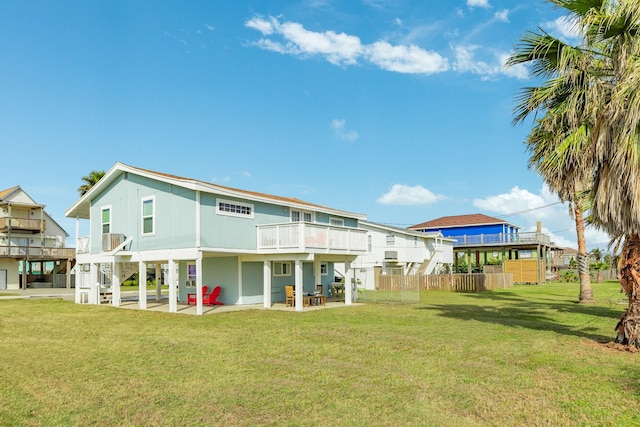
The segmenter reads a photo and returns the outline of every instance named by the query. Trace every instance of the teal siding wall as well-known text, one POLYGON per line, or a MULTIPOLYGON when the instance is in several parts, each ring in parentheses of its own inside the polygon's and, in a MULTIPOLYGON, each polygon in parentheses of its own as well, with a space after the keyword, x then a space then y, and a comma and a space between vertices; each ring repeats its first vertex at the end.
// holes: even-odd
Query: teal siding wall
MULTIPOLYGON (((246 218, 216 214, 217 198, 214 194, 201 194, 201 243, 203 247, 253 250, 257 249, 257 225, 286 222, 289 218, 283 207, 264 203, 251 203, 254 208, 254 218, 246 218)), ((248 203, 245 200, 223 197, 224 200, 235 201, 242 203, 248 203)))
POLYGON ((134 237, 130 250, 137 251, 173 248, 187 248, 195 246, 195 192, 132 174, 124 174, 97 197, 92 200, 91 215, 91 232, 92 252, 100 252, 102 239, 101 218, 102 207, 111 206, 111 233, 121 233, 128 237, 134 237), (151 196, 155 197, 155 227, 153 235, 142 236, 142 230, 141 203, 142 199, 151 196))
POLYGON ((219 300, 225 304, 236 304, 239 298, 238 289, 239 291, 238 264, 238 257, 232 256, 231 257, 209 258, 203 259, 203 284, 210 286, 210 288, 220 285, 222 289, 219 300))
MULTIPOLYGON (((132 238, 131 251, 191 248, 196 246, 196 194, 194 190, 187 189, 131 173, 124 173, 92 200, 90 233, 92 254, 101 252, 102 246, 101 211, 103 207, 111 206, 111 233, 124 235, 132 238), (154 233, 150 235, 142 235, 142 198, 155 197, 154 233)), ((253 217, 248 218, 217 214, 216 209, 218 197, 212 194, 200 193, 201 247, 246 250, 257 250, 257 225, 290 222, 290 208, 275 204, 260 202, 248 202, 243 199, 228 197, 221 197, 232 202, 249 203, 253 206, 253 217)), ((331 216, 325 213, 316 213, 315 220, 321 224, 329 224, 331 216)), ((357 228, 357 219, 342 217, 345 226, 357 228)))
POLYGON ((243 284, 242 291, 244 304, 255 304, 264 302, 263 292, 264 294, 263 277, 263 262, 246 262, 242 264, 242 280, 243 284))

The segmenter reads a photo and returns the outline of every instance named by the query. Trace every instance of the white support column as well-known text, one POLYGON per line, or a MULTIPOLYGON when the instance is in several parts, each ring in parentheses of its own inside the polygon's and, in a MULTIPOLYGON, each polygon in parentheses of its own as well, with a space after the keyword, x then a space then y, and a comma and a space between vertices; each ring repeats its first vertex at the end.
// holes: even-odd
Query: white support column
POLYGON ((122 268, 120 263, 114 261, 112 264, 112 305, 115 307, 120 307, 121 301, 121 274, 122 268))
POLYGON ((155 265, 155 274, 156 296, 156 300, 159 301, 161 300, 161 287, 162 283, 161 264, 160 262, 156 262, 155 265))
POLYGON ((272 275, 271 268, 271 261, 263 261, 263 293, 264 295, 263 300, 263 304, 264 308, 270 308, 272 303, 271 298, 271 279, 272 275))
POLYGON ((90 268, 90 285, 89 304, 100 304, 100 300, 99 289, 100 286, 98 282, 98 277, 99 263, 91 263, 90 268))
MULTIPOLYGON (((83 275, 78 273, 80 273, 80 265, 76 264, 75 285, 74 293, 75 295, 75 303, 78 304, 81 302, 80 292, 80 288, 82 285, 81 281, 83 276, 83 275)), ((69 274, 69 269, 68 272, 69 274)))
MULTIPOLYGON (((321 262, 315 259, 314 260, 313 264, 314 278, 314 290, 316 289, 315 286, 316 285, 322 284, 321 271, 321 262)), ((324 288, 323 291, 324 293, 324 288)))
POLYGON ((295 311, 303 311, 303 272, 302 261, 298 259, 299 260, 295 260, 294 267, 294 272, 295 294, 295 311))
MULTIPOLYGON (((352 295, 353 285, 350 280, 348 276, 348 272, 351 268, 351 261, 346 261, 345 264, 345 305, 352 305, 352 295)), ((354 282, 355 284, 355 268, 352 274, 354 282)))
POLYGON ((196 261, 196 315, 203 315, 203 297, 202 293, 203 283, 203 276, 202 265, 203 267, 202 258, 202 252, 198 252, 198 255, 196 261))
POLYGON ((169 298, 169 312, 177 313, 177 297, 178 277, 176 273, 176 262, 172 259, 168 259, 168 276, 169 298))
POLYGON ((242 266, 242 257, 238 256, 237 272, 238 276, 238 304, 241 305, 243 304, 243 287, 242 266))
POLYGON ((147 290, 146 286, 147 268, 146 263, 142 261, 139 261, 138 284, 139 282, 139 309, 147 309, 147 290))

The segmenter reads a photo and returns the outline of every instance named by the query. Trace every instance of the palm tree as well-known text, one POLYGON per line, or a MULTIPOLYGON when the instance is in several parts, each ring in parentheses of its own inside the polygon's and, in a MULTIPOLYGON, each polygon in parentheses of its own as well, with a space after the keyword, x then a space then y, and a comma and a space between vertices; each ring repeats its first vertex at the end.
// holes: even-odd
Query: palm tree
MULTIPOLYGON (((589 222, 610 235, 613 243, 624 243, 620 263, 620 282, 629 299, 629 307, 616 327, 619 342, 640 347, 640 98, 640 2, 628 0, 548 0, 569 13, 570 17, 582 31, 582 44, 566 50, 566 44, 544 43, 544 34, 533 38, 536 49, 531 50, 535 55, 527 60, 515 54, 511 63, 532 63, 534 74, 550 78, 542 89, 525 91, 532 102, 521 102, 523 118, 534 112, 544 115, 536 124, 551 132, 549 125, 555 124, 560 133, 573 137, 584 131, 582 171, 576 175, 589 179, 573 181, 574 189, 580 190, 579 184, 585 184, 590 205, 589 222), (575 78, 580 73, 574 71, 582 71, 582 82, 575 78), (561 83, 574 83, 567 86, 561 83)), ((562 170, 557 176, 572 176, 566 168, 572 163, 560 162, 562 170)), ((542 150, 546 155, 552 151, 542 150)), ((550 143, 546 138, 541 143, 550 143)))
POLYGON ((84 183, 78 189, 80 196, 84 196, 105 174, 105 170, 93 170, 87 175, 81 178, 84 183))
POLYGON ((601 249, 597 248, 593 248, 589 253, 591 257, 592 261, 590 264, 590 269, 596 270, 596 283, 600 283, 602 280, 601 276, 602 276, 601 272, 609 267, 610 264, 605 261, 603 257, 603 253, 601 249))
POLYGON ((579 303, 589 303, 594 301, 589 272, 589 262, 584 234, 584 202, 591 175, 590 166, 586 161, 585 152, 588 148, 592 122, 588 108, 588 98, 592 83, 591 73, 593 69, 591 54, 578 47, 570 46, 540 29, 539 33, 529 32, 521 39, 509 61, 508 65, 531 64, 533 75, 547 80, 539 87, 525 88, 517 99, 515 111, 514 124, 524 121, 531 114, 542 112, 544 116, 536 120, 533 128, 525 143, 530 154, 529 167, 535 169, 543 178, 552 191, 556 192, 563 202, 569 202, 572 217, 576 224, 578 248, 577 258, 580 283, 579 303))

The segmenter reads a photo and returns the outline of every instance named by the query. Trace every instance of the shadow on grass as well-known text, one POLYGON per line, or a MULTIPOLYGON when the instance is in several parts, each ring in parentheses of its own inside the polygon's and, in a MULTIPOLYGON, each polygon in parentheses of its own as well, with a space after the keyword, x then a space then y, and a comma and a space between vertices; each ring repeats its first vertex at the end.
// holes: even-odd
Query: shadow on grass
POLYGON ((417 309, 434 311, 436 315, 449 318, 463 320, 472 320, 483 322, 543 331, 552 331, 561 334, 587 338, 601 343, 612 341, 615 336, 613 330, 624 310, 624 306, 617 309, 597 305, 581 304, 549 298, 536 297, 531 299, 524 298, 516 292, 487 292, 476 294, 466 294, 470 299, 476 301, 465 304, 435 304, 424 306, 417 309), (591 321, 583 322, 582 326, 575 326, 564 324, 554 316, 554 312, 559 314, 564 313, 611 319, 611 335, 604 335, 593 332, 600 329, 589 325, 591 321))

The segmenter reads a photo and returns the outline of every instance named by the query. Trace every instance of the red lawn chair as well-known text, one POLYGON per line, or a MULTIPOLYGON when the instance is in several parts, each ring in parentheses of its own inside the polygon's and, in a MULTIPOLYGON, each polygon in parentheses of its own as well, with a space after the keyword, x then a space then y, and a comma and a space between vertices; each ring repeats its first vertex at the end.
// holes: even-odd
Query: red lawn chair
MULTIPOLYGON (((191 294, 187 294, 187 301, 189 306, 192 301, 195 304, 197 304, 197 294, 193 293, 191 294)), ((208 290, 208 286, 203 286, 202 289, 203 301, 206 296, 208 290)))
POLYGON ((207 304, 209 307, 211 304, 216 305, 225 305, 221 302, 217 301, 217 299, 221 291, 221 287, 217 285, 209 295, 204 295, 203 300, 203 304, 207 304))

